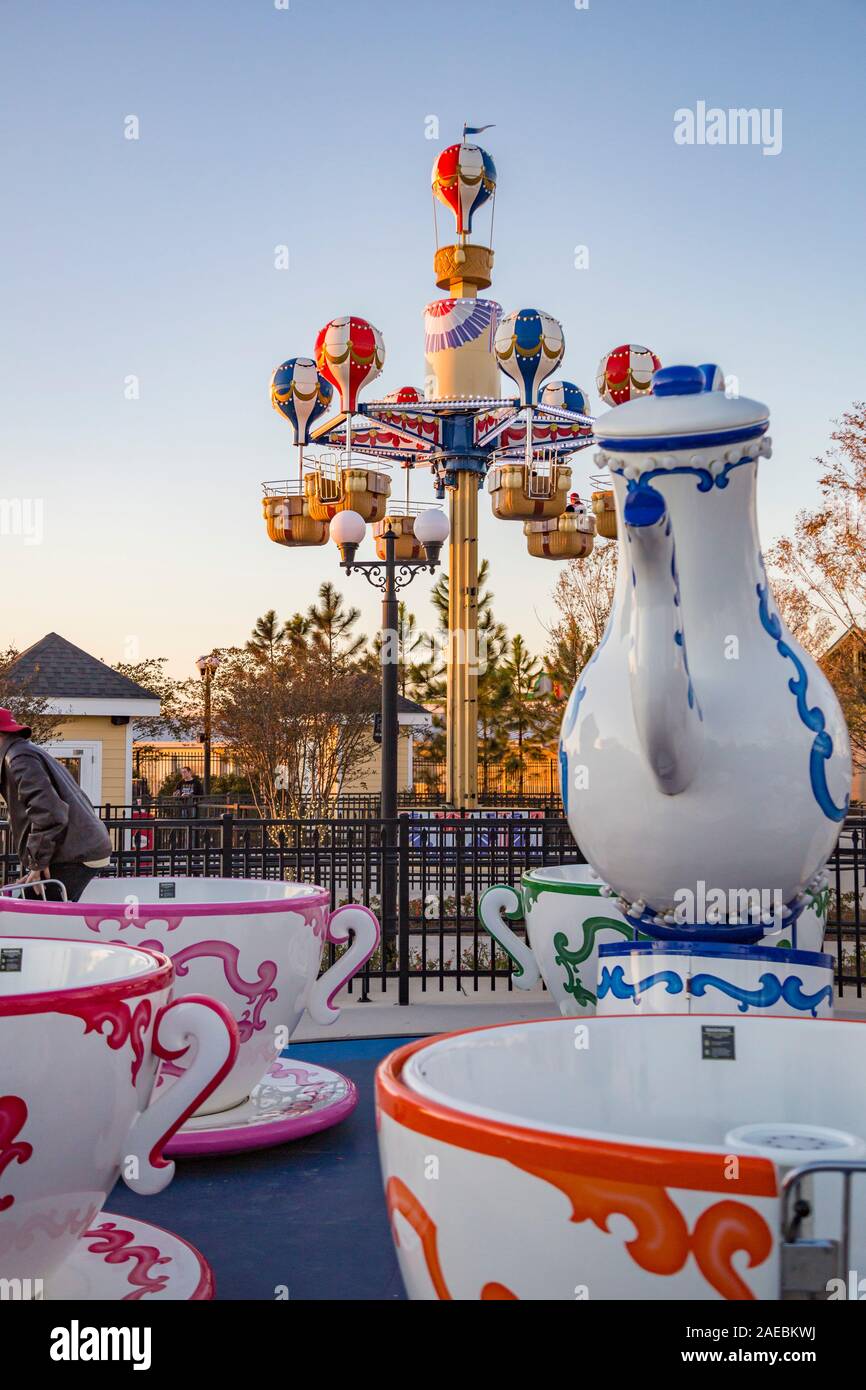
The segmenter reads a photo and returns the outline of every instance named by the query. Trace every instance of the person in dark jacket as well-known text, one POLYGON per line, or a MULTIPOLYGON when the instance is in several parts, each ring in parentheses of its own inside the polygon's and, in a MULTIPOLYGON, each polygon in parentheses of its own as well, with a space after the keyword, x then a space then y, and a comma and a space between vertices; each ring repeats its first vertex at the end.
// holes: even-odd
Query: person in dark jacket
MULTIPOLYGON (((7 806, 13 843, 22 867, 21 884, 36 885, 44 879, 58 880, 64 885, 68 900, 77 900, 90 880, 110 862, 111 840, 90 801, 64 766, 31 740, 31 729, 16 722, 8 709, 0 708, 0 793, 7 806)), ((45 892, 48 897, 60 897, 60 892, 49 887, 45 892)))
POLYGON ((188 765, 180 767, 180 779, 173 794, 174 798, 180 799, 180 818, 196 818, 198 800, 203 794, 203 786, 201 781, 188 765))

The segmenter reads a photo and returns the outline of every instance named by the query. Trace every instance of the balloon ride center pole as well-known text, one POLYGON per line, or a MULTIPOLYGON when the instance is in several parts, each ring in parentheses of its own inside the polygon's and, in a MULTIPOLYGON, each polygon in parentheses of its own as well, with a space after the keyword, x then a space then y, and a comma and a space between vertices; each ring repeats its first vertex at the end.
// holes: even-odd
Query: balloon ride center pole
POLYGON ((449 642, 447 709, 448 725, 448 772, 447 801, 457 809, 474 808, 477 803, 477 586, 478 563, 477 548, 478 494, 477 476, 472 471, 459 471, 450 495, 451 535, 449 550, 449 642))

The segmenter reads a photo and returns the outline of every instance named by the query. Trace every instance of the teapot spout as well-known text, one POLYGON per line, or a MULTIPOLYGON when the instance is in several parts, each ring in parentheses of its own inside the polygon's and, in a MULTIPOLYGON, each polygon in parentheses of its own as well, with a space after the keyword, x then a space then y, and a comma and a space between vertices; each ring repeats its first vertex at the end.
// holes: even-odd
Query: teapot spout
POLYGON ((673 796, 689 788, 700 763, 704 742, 704 727, 699 703, 689 672, 677 573, 673 530, 663 496, 650 486, 639 486, 627 495, 624 512, 627 553, 632 569, 629 674, 633 710, 639 741, 660 792, 673 796))

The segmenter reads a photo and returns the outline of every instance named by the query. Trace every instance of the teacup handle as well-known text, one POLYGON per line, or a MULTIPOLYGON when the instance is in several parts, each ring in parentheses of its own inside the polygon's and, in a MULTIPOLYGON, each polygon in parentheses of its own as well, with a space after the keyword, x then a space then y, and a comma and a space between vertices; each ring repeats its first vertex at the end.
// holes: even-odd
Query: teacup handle
POLYGON ((187 1053, 191 1044, 195 1044, 195 1053, 188 1067, 159 1098, 137 1117, 130 1132, 122 1172, 126 1184, 136 1193, 147 1195, 158 1193, 169 1184, 174 1174, 175 1163, 161 1157, 165 1145, 183 1123, 218 1086, 233 1066, 238 1053, 239 1039, 237 1025, 230 1011, 220 1001, 200 995, 188 995, 167 1005, 158 1016, 153 1030, 152 1050, 162 1060, 176 1060, 187 1053))
POLYGON ((521 895, 512 887, 505 885, 496 885, 487 890, 482 896, 479 903, 479 914, 483 926, 505 951, 511 959, 515 967, 512 976, 514 985, 521 989, 532 989, 540 981, 540 971, 529 942, 520 938, 506 923, 505 916, 516 917, 522 915, 521 895))
POLYGON ((350 932, 355 934, 350 948, 313 984, 307 1004, 307 1011, 316 1023, 331 1024, 339 1017, 340 1009, 332 1007, 331 1000, 347 982, 362 968, 377 946, 380 938, 379 921, 368 908, 354 904, 346 904, 330 915, 328 926, 328 941, 339 946, 349 940, 350 932))

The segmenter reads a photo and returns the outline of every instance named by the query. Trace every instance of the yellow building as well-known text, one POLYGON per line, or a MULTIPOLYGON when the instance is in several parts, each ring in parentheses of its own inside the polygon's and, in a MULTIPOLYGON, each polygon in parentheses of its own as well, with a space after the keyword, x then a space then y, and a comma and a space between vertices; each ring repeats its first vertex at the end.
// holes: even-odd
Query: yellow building
POLYGON ((159 715, 160 701, 156 696, 54 632, 48 634, 23 652, 9 668, 7 679, 12 689, 17 684, 46 701, 47 712, 62 716, 62 723, 44 747, 66 765, 94 805, 128 805, 132 802, 133 740, 133 720, 138 717, 159 715))
MULTIPOLYGON (((398 755, 397 792, 412 792, 414 784, 414 750, 415 740, 421 730, 427 730, 432 725, 432 716, 423 706, 407 697, 398 695, 398 755)), ((376 742, 371 731, 368 756, 359 758, 357 769, 351 769, 344 780, 341 789, 343 793, 357 793, 378 792, 380 788, 381 770, 381 745, 376 742)))
MULTIPOLYGON (((204 756, 202 743, 187 741, 152 732, 146 736, 135 731, 133 752, 137 774, 150 795, 157 795, 167 781, 177 778, 181 766, 188 765, 199 778, 203 777, 204 756)), ((415 741, 419 734, 431 726, 433 717, 423 706, 405 696, 398 696, 398 792, 412 791, 414 782, 415 741)), ((376 740, 377 725, 372 719, 366 742, 342 781, 338 794, 377 793, 380 787, 381 746, 376 740)), ((213 779, 243 772, 233 757, 231 747, 216 734, 212 740, 211 767, 213 779)))

